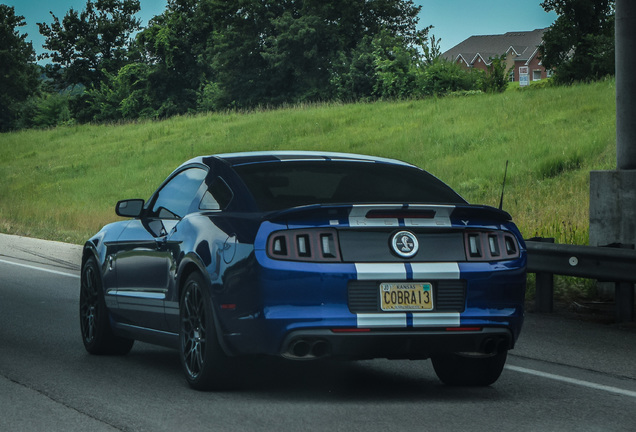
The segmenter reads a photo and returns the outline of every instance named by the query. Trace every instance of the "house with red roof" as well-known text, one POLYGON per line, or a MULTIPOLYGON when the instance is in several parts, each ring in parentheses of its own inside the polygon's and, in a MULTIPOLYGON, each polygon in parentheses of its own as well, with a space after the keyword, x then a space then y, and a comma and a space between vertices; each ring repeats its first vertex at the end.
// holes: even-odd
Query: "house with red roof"
POLYGON ((496 56, 506 55, 506 67, 511 70, 511 81, 536 81, 550 77, 550 72, 543 67, 539 54, 539 47, 542 43, 543 33, 548 29, 536 29, 532 31, 509 32, 501 35, 488 35, 472 36, 442 54, 442 57, 460 64, 467 69, 474 68, 486 70, 496 56))

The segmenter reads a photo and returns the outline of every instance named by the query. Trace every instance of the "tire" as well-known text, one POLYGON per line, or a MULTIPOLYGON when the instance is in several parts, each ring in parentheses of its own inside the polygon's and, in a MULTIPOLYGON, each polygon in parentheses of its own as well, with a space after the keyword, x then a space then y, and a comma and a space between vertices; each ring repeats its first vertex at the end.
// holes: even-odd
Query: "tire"
POLYGON ((482 357, 458 354, 454 353, 435 356, 431 358, 434 369, 439 379, 447 385, 458 386, 488 386, 497 381, 501 374, 507 358, 507 350, 503 350, 491 356, 486 357, 482 357))
POLYGON ((211 299, 205 283, 200 274, 192 273, 186 281, 181 295, 180 308, 179 355, 186 379, 191 388, 198 390, 224 390, 232 387, 231 383, 233 375, 229 357, 225 354, 219 343, 213 316, 211 299))
POLYGON ((110 325, 108 313, 105 302, 100 272, 95 258, 91 257, 87 260, 82 269, 81 276, 80 299, 79 305, 80 327, 83 341, 85 348, 89 353, 99 355, 126 355, 132 348, 135 340, 119 337, 114 334, 110 325))

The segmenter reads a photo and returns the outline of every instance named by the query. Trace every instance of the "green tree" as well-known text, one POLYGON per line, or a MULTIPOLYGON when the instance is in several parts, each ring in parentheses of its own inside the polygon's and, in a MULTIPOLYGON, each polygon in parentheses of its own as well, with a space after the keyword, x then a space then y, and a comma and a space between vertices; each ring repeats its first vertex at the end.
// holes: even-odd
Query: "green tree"
POLYGON ((272 99, 273 103, 285 102, 310 101, 329 99, 332 95, 328 84, 330 75, 329 60, 340 46, 336 34, 330 27, 330 23, 327 17, 331 8, 329 3, 324 3, 317 1, 298 2, 299 9, 291 8, 283 13, 283 15, 272 20, 273 30, 266 42, 263 54, 268 66, 267 74, 274 80, 273 84, 277 97, 272 99))
POLYGON ((109 74, 106 80, 101 83, 99 88, 94 87, 86 91, 85 97, 87 106, 86 111, 91 113, 91 118, 96 121, 103 122, 115 121, 124 119, 129 120, 141 118, 158 118, 157 112, 160 108, 153 97, 150 77, 151 69, 149 65, 142 63, 130 63, 121 68, 116 75, 109 74))
POLYGON ((212 69, 206 80, 204 90, 208 96, 214 96, 206 100, 214 102, 217 109, 232 108, 247 108, 263 105, 272 105, 280 101, 280 94, 277 89, 281 77, 274 74, 264 54, 269 37, 273 34, 276 18, 281 16, 287 6, 285 2, 274 2, 267 0, 246 0, 239 2, 228 0, 217 0, 214 9, 215 30, 209 42, 206 53, 212 60, 212 69))
POLYGON ((428 43, 423 44, 422 48, 424 60, 427 65, 431 65, 437 61, 441 57, 442 53, 440 45, 441 41, 433 35, 429 38, 428 43))
POLYGON ((614 74, 614 30, 615 0, 545 0, 540 5, 547 11, 555 11, 559 17, 554 23, 544 34, 541 49, 542 62, 546 69, 553 69, 555 73, 555 81, 562 83, 591 80, 614 74))
POLYGON ((220 21, 230 18, 231 12, 223 1, 211 0, 168 0, 166 10, 160 15, 153 18, 146 29, 137 36, 135 47, 143 60, 150 68, 146 71, 149 84, 144 98, 153 110, 155 118, 184 113, 196 109, 200 91, 213 75, 214 49, 214 38, 220 21))
MULTIPOLYGON (((195 111, 280 105, 286 103, 309 102, 339 98, 349 100, 381 96, 402 97, 413 87, 414 64, 419 60, 418 48, 426 38, 428 29, 417 29, 419 7, 409 0, 288 0, 280 3, 267 0, 168 0, 166 11, 151 20, 147 28, 137 35, 133 49, 136 58, 145 65, 143 75, 146 85, 128 80, 133 69, 127 68, 125 73, 109 73, 108 81, 89 92, 88 106, 104 120, 141 113, 145 116, 162 117, 195 111), (377 49, 381 40, 390 41, 392 45, 386 49, 377 49), (134 99, 127 95, 128 88, 134 88, 134 99), (400 81, 394 84, 387 84, 397 75, 400 81), (386 85, 377 87, 377 79, 382 79, 386 85), (130 108, 125 116, 124 105, 130 108)), ((142 69, 135 68, 134 77, 142 69)))
POLYGON ((374 92, 379 98, 404 98, 418 96, 421 89, 418 83, 424 70, 424 64, 417 49, 406 44, 403 39, 385 32, 374 40, 374 61, 376 77, 374 92))
POLYGON ((376 57, 374 53, 373 40, 370 36, 365 36, 356 47, 348 52, 342 51, 338 53, 330 79, 330 84, 333 88, 336 95, 337 99, 349 102, 354 101, 368 101, 375 98, 374 90, 376 85, 376 67, 375 63, 376 57))
POLYGON ((309 1, 290 1, 282 16, 274 20, 274 31, 265 47, 265 57, 269 63, 271 77, 279 77, 276 89, 286 102, 321 100, 337 97, 348 100, 372 96, 397 97, 407 91, 417 59, 416 50, 426 38, 428 29, 417 30, 419 8, 412 1, 388 0, 354 0, 346 2, 317 0, 309 1))
POLYGON ((337 97, 353 100, 372 95, 377 78, 373 42, 383 32, 395 35, 409 50, 425 36, 427 30, 417 30, 417 15, 420 9, 409 0, 353 0, 345 2, 333 0, 289 0, 281 3, 264 0, 169 0, 166 12, 152 20, 148 28, 138 36, 137 41, 142 56, 154 68, 150 76, 156 96, 181 112, 197 109, 249 108, 254 106, 325 100, 337 97))
POLYGON ((487 67, 487 71, 482 77, 482 89, 484 92, 497 93, 505 91, 508 85, 510 73, 510 69, 506 69, 506 55, 496 56, 494 58, 490 58, 491 63, 487 67))
POLYGON ((140 29, 140 20, 133 16, 140 10, 139 0, 88 0, 85 9, 79 12, 71 8, 62 20, 51 13, 53 20, 52 24, 38 23, 40 32, 45 38, 44 47, 50 51, 42 55, 43 59, 51 59, 52 64, 47 66, 47 75, 53 79, 59 89, 77 85, 86 87, 97 86, 103 81, 108 73, 113 74, 130 61, 129 56, 129 45, 132 34, 140 29))
POLYGON ((36 57, 31 43, 26 41, 27 34, 20 35, 16 28, 26 25, 23 16, 16 16, 14 7, 0 4, 0 133, 15 128, 22 103, 38 91, 39 79, 39 68, 35 63, 36 57))

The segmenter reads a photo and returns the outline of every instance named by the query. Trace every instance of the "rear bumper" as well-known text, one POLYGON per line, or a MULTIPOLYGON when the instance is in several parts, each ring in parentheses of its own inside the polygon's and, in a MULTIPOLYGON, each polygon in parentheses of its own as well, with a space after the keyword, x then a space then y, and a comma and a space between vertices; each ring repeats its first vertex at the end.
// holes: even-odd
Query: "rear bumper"
MULTIPOLYGON (((324 264, 275 261, 268 259, 264 252, 256 250, 256 256, 259 267, 250 289, 254 309, 219 310, 224 338, 232 354, 263 354, 302 359, 309 359, 327 356, 358 358, 426 358, 436 353, 463 352, 487 352, 493 349, 513 348, 522 326, 525 285, 525 256, 515 261, 488 263, 378 263, 361 265, 350 263, 324 264), (383 312, 378 305, 380 282, 403 281, 431 281, 435 289, 435 309, 429 312, 383 312), (363 298, 355 300, 351 293, 352 286, 363 289, 363 298), (440 291, 447 290, 459 295, 460 302, 447 302, 453 299, 440 291), (462 331, 463 328, 479 328, 479 331, 462 331)), ((240 304, 238 296, 228 298, 225 303, 240 304)))
POLYGON ((384 330, 352 331, 337 332, 330 330, 300 330, 291 332, 284 340, 280 355, 291 360, 311 360, 329 357, 355 359, 387 358, 392 359, 425 359, 440 353, 460 352, 478 353, 488 355, 513 348, 514 342, 511 330, 493 327, 476 330, 458 330, 434 329, 423 331, 384 330))

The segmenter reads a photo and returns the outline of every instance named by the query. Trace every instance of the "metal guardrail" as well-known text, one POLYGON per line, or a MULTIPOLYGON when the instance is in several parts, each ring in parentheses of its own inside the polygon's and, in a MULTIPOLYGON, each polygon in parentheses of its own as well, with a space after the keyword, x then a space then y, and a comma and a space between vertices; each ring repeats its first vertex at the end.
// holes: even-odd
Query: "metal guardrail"
POLYGON ((616 322, 629 322, 634 321, 634 284, 636 280, 636 252, 633 245, 614 244, 603 247, 572 245, 554 244, 554 239, 538 238, 525 240, 528 253, 528 265, 527 272, 537 274, 536 308, 541 312, 551 312, 553 308, 553 275, 572 276, 593 279, 603 282, 615 282, 616 322))

